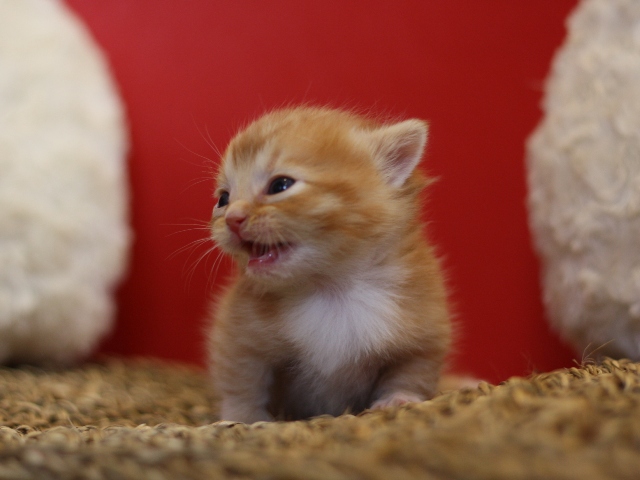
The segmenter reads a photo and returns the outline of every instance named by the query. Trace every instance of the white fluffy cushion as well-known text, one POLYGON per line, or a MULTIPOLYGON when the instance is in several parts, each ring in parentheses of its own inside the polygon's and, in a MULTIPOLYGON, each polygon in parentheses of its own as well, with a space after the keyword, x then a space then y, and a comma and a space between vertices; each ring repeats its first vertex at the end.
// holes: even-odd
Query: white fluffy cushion
POLYGON ((37 362, 47 361, 68 362, 87 354, 110 326, 114 312, 112 289, 123 272, 130 236, 127 224, 127 194, 125 174, 126 139, 123 110, 101 54, 83 27, 58 0, 0 0, 0 362, 18 361, 37 362))
POLYGON ((544 119, 529 141, 529 199, 531 223, 537 247, 543 259, 544 300, 553 324, 582 353, 598 352, 640 360, 640 0, 587 0, 582 2, 570 17, 568 38, 554 59, 543 106, 545 113, 544 119))

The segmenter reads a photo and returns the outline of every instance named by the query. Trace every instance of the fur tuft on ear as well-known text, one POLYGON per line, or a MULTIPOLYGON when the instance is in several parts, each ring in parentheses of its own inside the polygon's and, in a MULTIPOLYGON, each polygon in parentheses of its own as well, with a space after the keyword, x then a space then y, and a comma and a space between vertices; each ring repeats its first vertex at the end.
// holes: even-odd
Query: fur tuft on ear
POLYGON ((428 132, 428 126, 426 122, 415 119, 411 119, 402 122, 381 127, 369 132, 369 140, 373 146, 374 158, 378 167, 391 187, 399 188, 403 185, 421 160, 427 140, 428 132))

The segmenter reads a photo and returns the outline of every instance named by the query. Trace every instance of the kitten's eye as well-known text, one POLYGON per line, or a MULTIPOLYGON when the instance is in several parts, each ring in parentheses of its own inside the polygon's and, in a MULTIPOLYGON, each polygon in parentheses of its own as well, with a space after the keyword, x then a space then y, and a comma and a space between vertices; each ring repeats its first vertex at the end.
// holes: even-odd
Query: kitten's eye
POLYGON ((229 204, 229 193, 225 191, 224 191, 220 194, 219 199, 217 204, 217 208, 221 208, 229 204))
POLYGON ((291 178, 287 177, 278 177, 271 182, 267 191, 267 195, 271 195, 283 192, 294 184, 295 180, 291 178))

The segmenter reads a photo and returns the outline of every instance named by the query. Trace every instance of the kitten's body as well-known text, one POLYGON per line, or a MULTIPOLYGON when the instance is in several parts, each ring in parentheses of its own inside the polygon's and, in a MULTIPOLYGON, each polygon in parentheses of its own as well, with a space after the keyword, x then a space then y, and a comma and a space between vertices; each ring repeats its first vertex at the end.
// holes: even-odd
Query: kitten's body
POLYGON ((233 140, 225 153, 218 182, 219 205, 214 209, 211 234, 218 245, 237 259, 240 274, 218 304, 211 344, 213 373, 222 396, 221 419, 249 422, 278 418, 304 418, 325 413, 334 414, 427 399, 434 395, 443 361, 449 346, 450 329, 445 292, 437 260, 421 233, 419 195, 426 181, 414 169, 421 157, 426 139, 426 124, 415 120, 382 126, 346 112, 324 109, 301 108, 273 112, 250 125, 233 140))

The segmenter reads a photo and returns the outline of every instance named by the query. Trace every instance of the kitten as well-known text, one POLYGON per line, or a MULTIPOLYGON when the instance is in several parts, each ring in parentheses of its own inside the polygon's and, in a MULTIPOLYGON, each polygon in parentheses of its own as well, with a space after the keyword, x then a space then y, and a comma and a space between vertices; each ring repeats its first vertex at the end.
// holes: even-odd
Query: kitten
POLYGON ((211 225, 212 238, 219 247, 235 259, 240 273, 218 303, 210 344, 212 371, 221 396, 221 419, 248 423, 279 419, 301 419, 322 414, 336 415, 430 399, 436 392, 438 379, 450 342, 451 331, 443 278, 432 248, 424 239, 420 217, 420 193, 428 181, 415 169, 422 157, 427 137, 427 124, 417 119, 387 125, 340 110, 301 107, 271 112, 254 122, 232 140, 222 158, 211 225))

